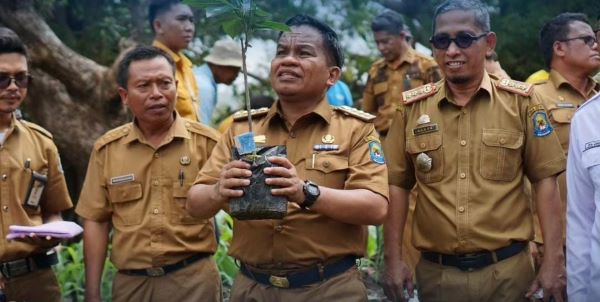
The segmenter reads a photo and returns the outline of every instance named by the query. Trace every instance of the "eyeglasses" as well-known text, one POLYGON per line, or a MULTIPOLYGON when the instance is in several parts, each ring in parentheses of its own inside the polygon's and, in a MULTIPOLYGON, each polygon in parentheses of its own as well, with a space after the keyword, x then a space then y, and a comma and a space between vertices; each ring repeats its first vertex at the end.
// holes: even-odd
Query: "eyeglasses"
POLYGON ((446 50, 450 45, 453 41, 459 48, 464 49, 469 48, 474 42, 483 37, 487 36, 488 33, 483 33, 477 36, 474 36, 466 32, 459 32, 455 38, 450 38, 449 34, 441 34, 431 37, 430 42, 434 48, 442 50, 446 50))
POLYGON ((5 89, 11 85, 12 81, 14 81, 17 87, 22 88, 27 88, 29 84, 32 80, 32 78, 29 74, 22 72, 23 73, 18 73, 13 75, 6 73, 0 73, 0 89, 5 89))
POLYGON ((581 36, 577 37, 560 40, 557 40, 561 42, 566 42, 574 40, 581 40, 587 45, 592 48, 594 44, 598 43, 598 40, 595 38, 597 37, 589 36, 581 36))

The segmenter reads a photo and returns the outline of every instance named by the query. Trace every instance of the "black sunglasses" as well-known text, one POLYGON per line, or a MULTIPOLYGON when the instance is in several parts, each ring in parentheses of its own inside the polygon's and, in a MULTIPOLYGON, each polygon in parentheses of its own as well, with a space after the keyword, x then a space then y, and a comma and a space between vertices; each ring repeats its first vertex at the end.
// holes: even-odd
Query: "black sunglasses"
POLYGON ((20 73, 18 73, 13 75, 6 73, 0 73, 0 89, 5 89, 10 86, 13 80, 18 88, 27 88, 29 84, 32 81, 32 77, 28 74, 24 72, 20 73))
POLYGON ((561 42, 566 42, 574 40, 581 40, 587 45, 592 48, 595 43, 598 43, 598 40, 595 38, 597 37, 589 36, 581 36, 577 37, 560 40, 557 40, 561 42))
POLYGON ((452 41, 460 48, 465 49, 470 47, 474 42, 483 37, 487 36, 487 32, 477 36, 474 36, 466 32, 459 32, 455 38, 450 38, 449 34, 441 34, 435 35, 430 38, 430 42, 434 48, 442 50, 446 50, 450 45, 452 41))

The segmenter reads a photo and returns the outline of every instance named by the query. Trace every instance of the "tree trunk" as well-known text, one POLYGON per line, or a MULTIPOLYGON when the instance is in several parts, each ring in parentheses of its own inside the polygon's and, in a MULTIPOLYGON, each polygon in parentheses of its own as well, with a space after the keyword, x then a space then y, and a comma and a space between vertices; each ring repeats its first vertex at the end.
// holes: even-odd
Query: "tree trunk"
POLYGON ((75 52, 62 43, 40 15, 35 11, 31 0, 0 0, 0 23, 14 30, 21 38, 28 48, 30 67, 34 80, 28 91, 28 96, 23 106, 26 119, 38 124, 53 133, 55 141, 60 151, 71 194, 77 198, 83 181, 93 142, 107 130, 127 121, 127 116, 121 105, 117 92, 113 67, 103 66, 75 52))

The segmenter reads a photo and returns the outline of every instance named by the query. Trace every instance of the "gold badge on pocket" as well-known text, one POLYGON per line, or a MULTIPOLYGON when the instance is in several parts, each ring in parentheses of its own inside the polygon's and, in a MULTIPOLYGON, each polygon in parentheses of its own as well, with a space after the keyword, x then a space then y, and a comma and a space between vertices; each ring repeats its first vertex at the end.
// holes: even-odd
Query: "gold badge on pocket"
POLYGON ((429 172, 432 168, 432 158, 428 156, 428 155, 424 153, 419 153, 416 159, 416 169, 422 172, 429 172))

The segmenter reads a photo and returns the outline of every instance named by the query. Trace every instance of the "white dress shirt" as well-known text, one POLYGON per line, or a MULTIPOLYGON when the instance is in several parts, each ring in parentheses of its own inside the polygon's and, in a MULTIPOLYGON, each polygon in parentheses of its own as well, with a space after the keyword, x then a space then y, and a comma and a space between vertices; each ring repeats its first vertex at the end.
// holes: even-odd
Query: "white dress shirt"
POLYGON ((600 301, 600 94, 597 94, 578 109, 571 123, 570 142, 567 167, 568 204, 567 209, 567 289, 569 301, 580 302, 584 301, 593 302, 600 301))

